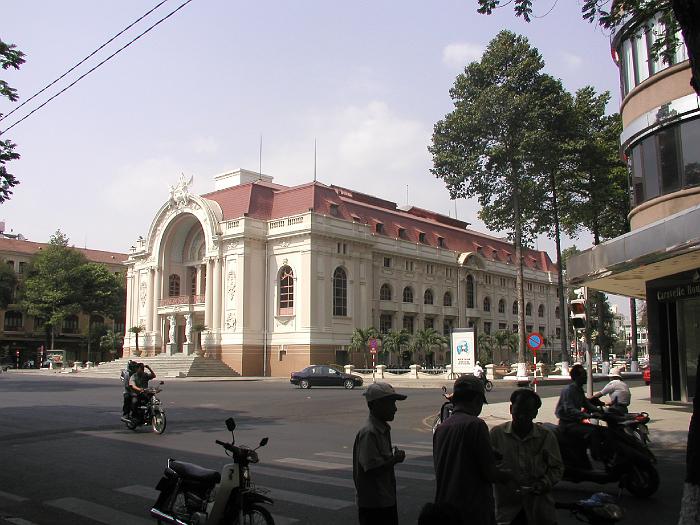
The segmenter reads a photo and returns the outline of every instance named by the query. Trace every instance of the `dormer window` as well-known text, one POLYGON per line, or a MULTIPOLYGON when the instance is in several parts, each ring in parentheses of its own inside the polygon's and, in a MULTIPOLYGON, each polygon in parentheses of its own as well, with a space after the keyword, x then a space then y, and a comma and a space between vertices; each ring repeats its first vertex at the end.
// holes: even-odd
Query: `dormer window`
POLYGON ((419 242, 425 244, 427 243, 426 236, 427 235, 423 232, 419 232, 419 242))
POLYGON ((332 216, 337 217, 339 214, 339 205, 334 203, 331 203, 329 206, 330 213, 332 216))
POLYGON ((398 237, 401 239, 407 239, 407 234, 405 228, 398 228, 398 237))
POLYGON ((375 231, 376 233, 383 234, 384 232, 384 227, 383 223, 376 223, 375 227, 375 231))
POLYGON ((446 247, 445 240, 443 237, 438 237, 437 239, 438 247, 444 248, 446 247))

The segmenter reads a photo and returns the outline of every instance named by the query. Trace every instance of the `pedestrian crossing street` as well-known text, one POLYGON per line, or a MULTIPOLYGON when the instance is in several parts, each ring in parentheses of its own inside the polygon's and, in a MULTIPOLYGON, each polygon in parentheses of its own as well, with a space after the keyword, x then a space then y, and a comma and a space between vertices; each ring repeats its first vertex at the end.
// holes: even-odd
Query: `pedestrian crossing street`
MULTIPOLYGON (((332 514, 334 523, 354 523, 354 486, 352 478, 352 452, 320 451, 309 457, 286 457, 264 460, 259 464, 251 465, 251 475, 258 489, 263 489, 275 504, 267 508, 272 512, 276 525, 323 523, 332 514)), ((117 497, 111 498, 110 504, 81 498, 79 494, 69 493, 64 497, 34 503, 23 495, 0 491, 0 503, 3 509, 16 508, 19 512, 25 504, 41 504, 42 518, 37 521, 35 512, 31 521, 17 512, 18 516, 8 516, 8 509, 0 515, 0 525, 4 522, 20 525, 42 525, 50 523, 72 523, 71 516, 83 518, 78 523, 150 525, 156 522, 149 515, 150 504, 155 501, 158 493, 153 487, 142 485, 130 485, 111 488, 117 497), (143 502, 142 506, 133 506, 134 499, 143 502)), ((406 452, 406 461, 396 466, 397 488, 398 492, 408 489, 424 491, 427 499, 431 498, 434 485, 434 472, 432 460, 432 445, 429 441, 408 443, 394 443, 406 452)))

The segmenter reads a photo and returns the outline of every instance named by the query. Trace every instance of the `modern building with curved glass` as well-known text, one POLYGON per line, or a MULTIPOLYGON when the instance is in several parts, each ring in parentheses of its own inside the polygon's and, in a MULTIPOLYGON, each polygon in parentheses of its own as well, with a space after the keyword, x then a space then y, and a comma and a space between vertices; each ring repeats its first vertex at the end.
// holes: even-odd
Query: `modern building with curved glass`
POLYGON ((700 173, 700 101, 690 84, 691 72, 686 50, 681 36, 669 64, 649 51, 663 29, 658 15, 647 20, 629 19, 615 33, 612 40, 612 56, 619 68, 622 99, 620 110, 622 118, 621 151, 629 166, 630 178, 630 233, 601 244, 572 259, 567 267, 570 285, 582 285, 608 292, 647 300, 648 310, 652 401, 689 401, 694 389, 700 337, 700 173))

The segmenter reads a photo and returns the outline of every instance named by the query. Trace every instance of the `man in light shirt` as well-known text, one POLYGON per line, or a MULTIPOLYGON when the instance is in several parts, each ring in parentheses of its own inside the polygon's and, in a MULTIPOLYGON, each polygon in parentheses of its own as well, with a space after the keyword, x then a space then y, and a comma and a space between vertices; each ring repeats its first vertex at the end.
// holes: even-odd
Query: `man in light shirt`
POLYGON ((628 385, 621 380, 621 370, 618 366, 610 370, 612 380, 602 389, 593 395, 594 398, 599 398, 609 394, 611 400, 606 404, 616 411, 622 414, 627 414, 629 405, 631 400, 631 394, 628 385))

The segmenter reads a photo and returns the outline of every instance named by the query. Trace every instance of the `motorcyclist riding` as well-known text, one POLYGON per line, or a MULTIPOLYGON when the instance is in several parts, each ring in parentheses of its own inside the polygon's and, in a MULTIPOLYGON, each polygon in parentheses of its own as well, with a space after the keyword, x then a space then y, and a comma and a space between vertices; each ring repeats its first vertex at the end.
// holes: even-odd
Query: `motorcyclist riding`
POLYGON ((129 386, 129 380, 136 368, 137 363, 133 360, 129 360, 125 368, 121 373, 120 378, 124 386, 123 397, 122 420, 127 419, 129 416, 131 409, 131 390, 129 386))
POLYGON ((137 415, 137 408, 141 400, 143 400, 143 392, 145 388, 148 388, 148 382, 151 380, 156 378, 156 375, 150 367, 139 362, 136 367, 136 371, 130 376, 128 385, 130 389, 131 401, 131 419, 135 418, 137 415), (144 371, 148 368, 148 372, 144 371))
POLYGON ((483 379, 484 375, 484 370, 481 365, 480 361, 476 361, 476 362, 473 369, 473 375, 479 379, 483 379))
POLYGON ((559 420, 559 429, 562 434, 580 443, 583 448, 587 442, 591 447, 591 453, 595 459, 598 455, 599 444, 604 437, 602 433, 605 429, 591 425, 583 424, 583 420, 590 418, 592 414, 600 410, 587 399, 582 388, 587 379, 586 372, 582 365, 576 364, 570 369, 571 383, 562 390, 555 410, 555 414, 559 420), (598 432, 602 435, 593 436, 593 432, 598 432))
POLYGON ((597 399, 609 394, 610 400, 607 404, 611 410, 623 415, 628 413, 628 408, 631 398, 630 390, 627 384, 622 381, 621 376, 621 370, 618 366, 610 370, 611 381, 592 397, 597 399))

